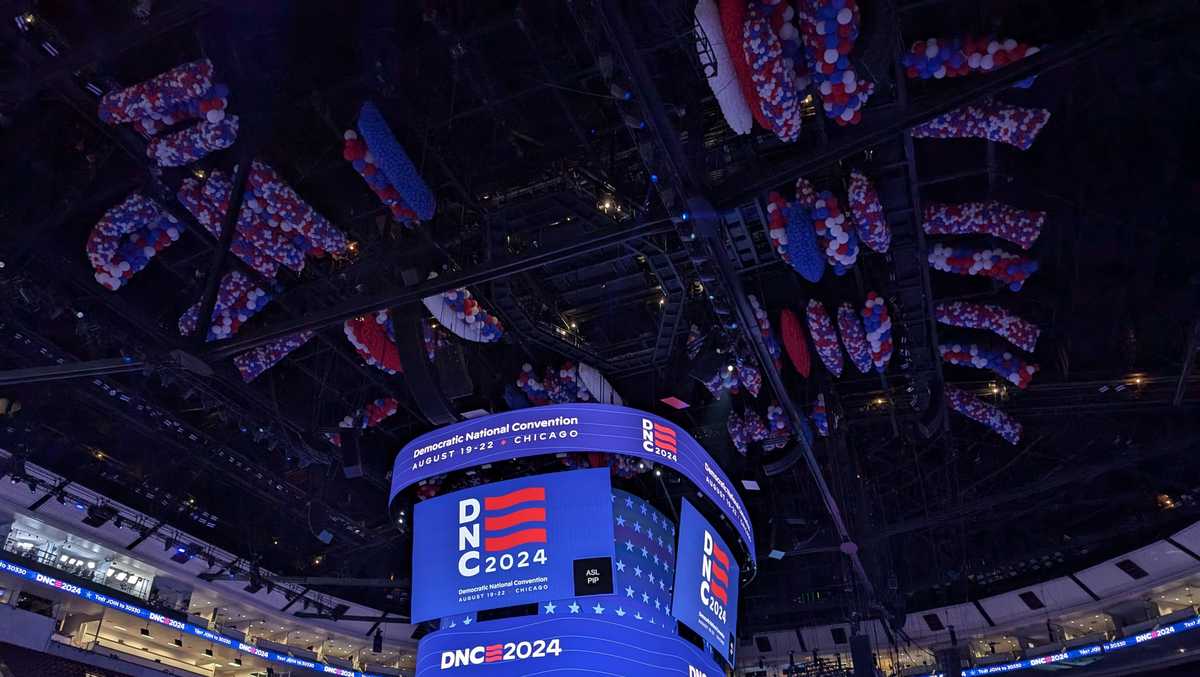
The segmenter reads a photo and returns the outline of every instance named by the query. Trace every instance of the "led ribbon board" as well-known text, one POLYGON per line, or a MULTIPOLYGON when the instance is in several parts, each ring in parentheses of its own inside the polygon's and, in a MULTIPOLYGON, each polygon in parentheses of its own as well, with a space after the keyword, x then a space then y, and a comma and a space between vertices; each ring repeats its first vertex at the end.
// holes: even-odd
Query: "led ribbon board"
POLYGON ((512 606, 546 599, 612 593, 613 526, 611 486, 607 467, 549 474, 493 483, 443 495, 416 504, 414 517, 412 620, 416 622, 477 610, 512 606))
POLYGON ((608 619, 579 615, 554 618, 535 616, 500 620, 432 632, 420 640, 415 675, 421 677, 443 676, 448 677, 523 677, 542 674, 654 675, 688 677, 719 677, 726 674, 709 655, 681 638, 631 626, 608 619))
POLYGON ((685 476, 722 510, 740 535, 754 564, 753 532, 746 509, 728 477, 697 441, 673 423, 648 413, 624 407, 589 403, 542 406, 502 413, 454 424, 419 437, 404 447, 397 456, 393 470, 390 500, 406 488, 421 480, 452 471, 523 457, 564 452, 609 452, 650 460, 685 476))
POLYGON ((709 522, 685 499, 681 499, 680 521, 672 611, 674 617, 697 632, 733 663, 736 645, 737 602, 740 570, 730 549, 709 522))
POLYGON ((341 668, 319 662, 296 657, 289 654, 262 649, 252 644, 188 623, 184 622, 84 587, 43 574, 20 565, 0 559, 0 572, 7 573, 32 582, 59 590, 118 611, 219 645, 269 661, 283 665, 302 668, 318 673, 336 675, 340 677, 382 677, 376 674, 341 668))

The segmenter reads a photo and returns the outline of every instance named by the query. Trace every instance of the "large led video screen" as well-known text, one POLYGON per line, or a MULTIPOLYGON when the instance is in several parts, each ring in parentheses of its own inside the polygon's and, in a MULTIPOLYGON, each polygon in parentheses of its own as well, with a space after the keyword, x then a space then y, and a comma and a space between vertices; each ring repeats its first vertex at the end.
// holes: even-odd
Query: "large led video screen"
POLYGON ((514 606, 547 599, 612 593, 612 559, 613 555, 612 494, 608 468, 598 468, 541 475, 493 483, 450 493, 418 503, 414 509, 412 620, 416 622, 487 609, 514 606))
POLYGON ((698 633, 733 663, 736 644, 737 603, 740 569, 733 552, 712 526, 686 499, 682 499, 676 559, 676 569, 671 615, 698 633))

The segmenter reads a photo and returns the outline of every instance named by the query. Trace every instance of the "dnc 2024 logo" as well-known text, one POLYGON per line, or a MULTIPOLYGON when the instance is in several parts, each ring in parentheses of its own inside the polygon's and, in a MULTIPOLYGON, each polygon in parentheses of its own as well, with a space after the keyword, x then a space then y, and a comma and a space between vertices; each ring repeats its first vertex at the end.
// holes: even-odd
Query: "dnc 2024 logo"
POLYGON ((646 453, 664 456, 673 461, 677 461, 677 433, 671 428, 643 417, 642 422, 642 448, 646 453))
POLYGON ((727 614, 730 559, 728 555, 716 542, 711 532, 705 528, 703 540, 702 578, 699 588, 700 603, 723 623, 727 623, 727 614))
POLYGON ((533 564, 546 565, 547 558, 544 546, 548 541, 546 488, 541 486, 523 488, 501 495, 461 499, 458 504, 458 548, 459 552, 458 569, 460 576, 473 577, 482 572, 489 573, 529 567, 533 564))
POLYGON ((442 652, 440 658, 440 669, 444 670, 453 668, 541 658, 560 655, 562 651, 559 637, 546 640, 523 641, 482 645, 442 652))

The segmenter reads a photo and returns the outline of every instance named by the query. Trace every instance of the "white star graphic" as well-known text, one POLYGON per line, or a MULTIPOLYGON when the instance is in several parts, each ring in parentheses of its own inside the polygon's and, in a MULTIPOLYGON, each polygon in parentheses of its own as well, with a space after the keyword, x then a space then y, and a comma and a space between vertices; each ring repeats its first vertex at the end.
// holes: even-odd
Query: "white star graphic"
POLYGON ((634 547, 634 545, 631 540, 626 540, 625 545, 628 551, 633 551, 634 547))
POLYGON ((617 570, 620 572, 624 572, 626 567, 626 564, 622 561, 624 560, 618 560, 616 563, 617 570))
POLYGON ((453 628, 457 627, 457 623, 451 621, 449 625, 449 628, 453 628))
POLYGON ((602 615, 605 609, 598 601, 595 606, 591 607, 595 614, 602 615))
POLYGON ((545 613, 550 614, 554 614, 557 607, 553 602, 548 602, 544 607, 545 613))
POLYGON ((643 618, 640 613, 641 612, 636 612, 634 618, 640 620, 643 618))
POLYGON ((619 526, 625 526, 625 519, 621 516, 617 516, 616 520, 616 524, 619 526))
POLYGON ((661 609, 661 605, 660 601, 656 598, 654 602, 656 609, 661 609))
POLYGON ((669 553, 673 554, 673 546, 669 543, 665 546, 668 552, 669 553))
POLYGON ((655 581, 655 578, 653 573, 652 572, 648 574, 649 581, 652 585, 655 581))
POLYGON ((618 609, 614 612, 620 617, 621 617, 625 616, 627 612, 624 611, 622 607, 618 607, 618 609))
POLYGON ((641 526, 639 522, 635 522, 633 526, 635 533, 641 533, 641 526))
POLYGON ((657 513, 653 512, 651 514, 652 521, 656 524, 658 523, 658 518, 657 513))
POLYGON ((647 557, 649 553, 647 549, 643 546, 641 549, 642 555, 643 557, 647 557))
POLYGON ((643 603, 647 603, 648 605, 649 599, 649 595, 646 593, 642 593, 642 599, 643 603))
POLYGON ((646 515, 647 513, 647 506, 644 502, 640 507, 640 511, 642 515, 646 515))
POLYGON ((659 584, 660 590, 665 590, 665 586, 663 581, 660 578, 659 584))
POLYGON ((656 624, 654 617, 650 617, 649 622, 652 624, 656 624))
POLYGON ((580 610, 580 606, 574 600, 568 607, 571 614, 578 614, 580 610))
POLYGON ((625 589, 627 596, 631 598, 634 597, 634 590, 629 586, 628 585, 625 589))
POLYGON ((657 538, 657 541, 660 547, 661 547, 664 545, 663 541, 661 537, 657 538))
POLYGON ((635 567, 634 572, 636 577, 641 577, 642 575, 642 571, 639 566, 635 565, 635 567))
POLYGON ((656 553, 653 556, 653 560, 656 565, 660 564, 660 560, 656 553))
POLYGON ((631 509, 634 507, 632 498, 628 497, 626 497, 624 502, 626 507, 631 509))
POLYGON ((469 617, 465 617, 462 621, 464 625, 468 625, 472 622, 472 618, 468 616, 469 617))

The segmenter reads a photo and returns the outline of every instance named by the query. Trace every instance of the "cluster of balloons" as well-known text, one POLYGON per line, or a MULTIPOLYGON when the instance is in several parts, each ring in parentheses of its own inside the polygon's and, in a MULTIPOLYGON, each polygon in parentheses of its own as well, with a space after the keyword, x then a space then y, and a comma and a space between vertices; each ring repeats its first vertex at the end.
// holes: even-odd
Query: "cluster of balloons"
MULTIPOLYGON (((357 424, 358 428, 365 429, 375 427, 398 411, 399 403, 395 398, 379 398, 370 403, 363 409, 357 411, 353 414, 345 416, 339 423, 338 427, 346 429, 354 428, 357 424)), ((340 433, 326 433, 326 438, 335 445, 341 447, 342 441, 340 433)))
POLYGON ((847 192, 849 208, 857 224, 859 237, 864 245, 878 253, 886 253, 890 247, 891 235, 890 227, 885 219, 882 206, 875 188, 867 176, 860 171, 852 170, 847 192))
MULTIPOLYGON (((360 109, 357 127, 366 148, 362 158, 364 177, 371 183, 370 178, 365 174, 367 153, 371 156, 370 166, 381 172, 398 200, 421 221, 431 219, 437 205, 433 194, 392 132, 382 114, 374 103, 367 101, 360 109)), ((393 193, 387 190, 389 197, 393 193)))
POLYGON ((1031 353, 1035 350, 1040 333, 1039 326, 1020 317, 1001 306, 988 304, 980 304, 962 301, 936 303, 934 310, 938 322, 951 326, 988 330, 1007 340, 1021 350, 1031 353))
POLYGON ((1011 444, 1018 444, 1024 428, 1020 423, 999 409, 982 401, 977 397, 950 384, 945 384, 945 391, 946 399, 951 409, 972 419, 990 428, 1011 444))
POLYGON ((1010 253, 998 248, 992 249, 964 246, 949 246, 938 242, 930 251, 928 257, 929 264, 936 270, 964 275, 983 276, 995 279, 1007 284, 1010 290, 1019 292, 1025 281, 1039 268, 1036 260, 1010 253))
POLYGON ((738 81, 738 72, 730 51, 730 44, 739 52, 738 59, 744 63, 741 53, 741 41, 727 42, 722 29, 720 11, 715 0, 698 0, 694 14, 698 37, 703 35, 703 40, 698 39, 696 47, 701 62, 711 61, 713 67, 707 75, 707 82, 730 128, 738 135, 748 134, 752 130, 754 118, 738 81))
POLYGON ((825 262, 818 245, 811 215, 811 210, 796 203, 788 204, 778 193, 772 192, 768 198, 767 212, 768 216, 768 235, 773 247, 783 260, 810 282, 818 282, 823 274, 825 262))
POLYGON ((1021 210, 994 200, 959 204, 929 203, 924 210, 923 228, 927 234, 938 235, 986 234, 1001 238, 1028 250, 1039 236, 1047 216, 1045 212, 1032 210, 1021 210))
POLYGON ((812 412, 812 417, 817 434, 823 437, 828 437, 829 433, 829 422, 823 393, 818 393, 813 405, 812 412))
POLYGON ((346 250, 348 241, 344 233, 331 225, 329 221, 309 205, 267 164, 255 160, 248 176, 248 192, 246 206, 271 227, 282 232, 311 256, 321 256, 327 253, 340 253, 346 250))
POLYGON ((912 128, 911 133, 914 138, 977 138, 1010 145, 1022 150, 1029 150, 1041 130, 1049 120, 1051 114, 1047 109, 1021 107, 1004 104, 991 99, 986 99, 981 102, 964 106, 912 128))
POLYGON ((988 72, 1037 53, 1040 48, 1012 39, 1000 40, 993 36, 976 37, 968 35, 946 38, 934 38, 915 42, 901 60, 909 79, 939 79, 965 76, 974 71, 988 72))
POLYGON ((836 377, 841 375, 843 367, 843 358, 838 342, 838 336, 829 313, 821 303, 814 299, 810 299, 807 305, 807 316, 809 331, 821 361, 832 375, 836 377))
POLYGON ((872 357, 865 331, 858 312, 848 303, 843 303, 838 307, 837 318, 843 347, 850 358, 852 363, 860 373, 866 374, 870 371, 872 364, 872 357))
POLYGON ((389 209, 396 220, 411 228, 418 222, 417 216, 403 200, 398 190, 391 183, 375 163, 375 159, 357 133, 351 129, 344 132, 343 158, 351 164, 381 201, 389 209))
POLYGON ((874 292, 869 292, 862 312, 862 320, 866 333, 866 339, 869 347, 871 359, 877 371, 884 371, 893 353, 891 330, 892 326, 886 304, 883 298, 874 292))
POLYGON ((498 317, 487 312, 472 295, 470 291, 464 288, 457 288, 443 293, 440 300, 444 307, 444 312, 435 313, 436 317, 452 331, 464 338, 486 343, 499 341, 503 335, 504 331, 498 317))
POLYGON ((808 63, 808 69, 820 95, 826 116, 841 125, 858 124, 861 120, 861 111, 867 100, 874 92, 874 84, 859 77, 848 59, 859 34, 859 10, 856 0, 799 0, 799 21, 808 63))
POLYGON ((742 348, 738 347, 730 357, 732 363, 718 368, 714 374, 703 382, 714 397, 720 397, 725 390, 735 394, 740 393, 743 389, 753 397, 757 397, 762 385, 762 377, 752 357, 748 356, 742 348))
MULTIPOLYGON (((348 245, 346 236, 312 208, 265 163, 254 161, 248 174, 246 189, 230 251, 266 277, 274 277, 280 265, 299 273, 304 268, 306 257, 345 252, 348 245)), ((233 182, 227 173, 213 170, 202 182, 193 178, 184 179, 177 194, 181 202, 211 234, 219 237, 233 182)))
POLYGON ((152 200, 134 192, 120 203, 108 210, 92 230, 86 245, 86 253, 95 273, 96 281, 109 290, 116 290, 147 266, 151 258, 177 240, 185 227, 152 200))
POLYGON ((232 359, 243 380, 248 383, 253 380, 272 367, 288 354, 303 345, 315 335, 310 331, 303 331, 296 334, 287 336, 237 355, 232 359))
MULTIPOLYGON (((811 203, 814 228, 820 246, 835 275, 844 275, 857 262, 858 250, 858 234, 853 222, 848 220, 840 208, 837 198, 829 191, 821 191, 811 203)), ((800 180, 807 184, 805 178, 800 180)), ((802 192, 798 189, 798 195, 802 192)))
POLYGON ((805 377, 810 376, 811 366, 811 361, 807 345, 807 338, 802 324, 797 316, 789 309, 783 309, 780 315, 780 328, 784 347, 793 366, 799 374, 805 377))
POLYGON ((152 137, 146 153, 162 167, 181 167, 201 159, 211 151, 230 147, 237 136, 238 122, 236 116, 226 115, 229 93, 226 86, 213 83, 213 64, 204 59, 178 66, 149 80, 127 88, 107 93, 101 99, 98 112, 101 120, 109 124, 132 123, 138 131, 147 137, 152 137), (187 120, 198 120, 196 125, 159 137, 163 131, 187 120))
POLYGON ((560 404, 567 403, 592 401, 593 397, 579 378, 577 365, 570 361, 565 361, 560 369, 546 368, 542 380, 538 379, 532 365, 525 363, 516 381, 517 387, 524 393, 531 404, 538 406, 554 403, 560 404))
POLYGON ((365 362, 389 374, 403 373, 403 368, 395 341, 395 335, 390 316, 386 309, 369 315, 348 320, 344 324, 344 332, 348 340, 354 347, 365 362))
POLYGON ((939 347, 943 360, 952 365, 989 369, 1017 387, 1025 390, 1038 370, 1037 364, 1028 364, 1022 358, 1007 350, 975 344, 944 344, 939 347))
MULTIPOLYGON (((249 277, 237 271, 232 271, 224 276, 220 283, 206 341, 219 340, 229 338, 239 330, 240 326, 264 308, 270 302, 271 294, 253 283, 249 277)), ((201 301, 197 301, 178 319, 178 329, 182 335, 191 335, 198 330, 201 301)))
POLYGON ((736 450, 744 456, 747 452, 749 444, 766 440, 770 436, 770 432, 759 414, 752 409, 748 408, 740 415, 735 411, 731 411, 727 424, 727 428, 736 450))
POLYGON ((767 312, 761 305, 758 298, 752 294, 747 296, 751 304, 760 333, 765 344, 773 360, 775 368, 779 369, 781 366, 782 349, 778 342, 775 338, 767 312))
POLYGON ((802 91, 808 85, 796 71, 803 61, 796 29, 792 23, 795 13, 789 2, 781 0, 750 0, 745 19, 742 46, 757 96, 761 120, 765 120, 769 129, 786 143, 799 139, 801 128, 801 105, 802 91))

